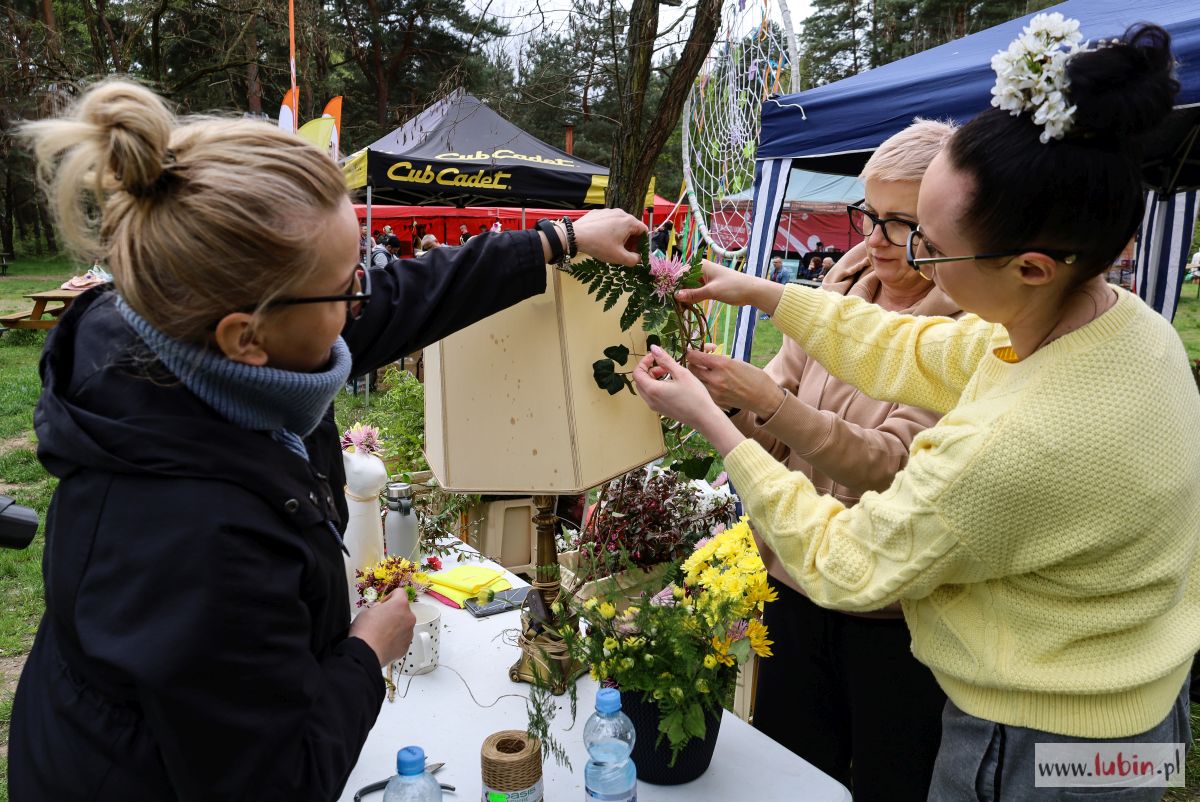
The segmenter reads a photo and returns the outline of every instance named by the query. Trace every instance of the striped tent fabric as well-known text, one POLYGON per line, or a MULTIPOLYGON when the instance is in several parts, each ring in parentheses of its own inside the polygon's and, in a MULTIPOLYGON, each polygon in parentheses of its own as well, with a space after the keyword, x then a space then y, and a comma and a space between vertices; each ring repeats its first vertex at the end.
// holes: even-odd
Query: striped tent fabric
MULTIPOLYGON (((746 274, 762 277, 767 277, 771 253, 792 167, 792 158, 780 158, 756 162, 754 201, 751 220, 751 228, 746 263, 746 274)), ((746 306, 739 309, 736 321, 735 336, 730 355, 734 358, 749 362, 759 311, 752 307, 746 306)))
POLYGON ((1135 290, 1143 300, 1166 318, 1172 320, 1176 311, 1190 250, 1197 213, 1198 190, 1168 194, 1149 192, 1146 199, 1146 207, 1136 250, 1135 290))

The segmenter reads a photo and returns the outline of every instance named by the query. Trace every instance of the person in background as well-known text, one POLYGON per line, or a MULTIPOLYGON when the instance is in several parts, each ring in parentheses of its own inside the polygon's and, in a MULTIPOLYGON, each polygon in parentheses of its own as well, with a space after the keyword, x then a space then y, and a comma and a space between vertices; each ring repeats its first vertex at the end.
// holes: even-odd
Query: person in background
MULTIPOLYGON (((929 667, 948 697, 929 800, 1088 800, 1158 802, 1163 788, 1114 782, 1103 787, 1038 787, 1047 744, 1104 767, 1141 753, 1159 773, 1190 740, 1189 674, 1200 640, 1200 403, 1184 346, 1171 324, 1135 295, 1105 283, 1103 273, 1126 245, 1144 215, 1143 158, 1145 144, 1171 112, 1180 86, 1167 30, 1144 23, 1077 48, 1079 21, 1042 13, 996 61, 996 95, 1007 107, 987 109, 958 130, 925 172, 918 199, 919 226, 908 234, 906 262, 971 314, 956 319, 905 315, 829 292, 779 285, 706 263, 704 286, 676 293, 681 302, 719 301, 769 310, 779 328, 837 376, 873 396, 942 412, 942 420, 913 439, 906 467, 883 492, 867 493, 853 508, 817 491, 804 474, 789 471, 729 422, 698 378, 656 346, 633 372, 638 395, 657 411, 695 428, 718 450, 758 532, 806 595, 823 607, 868 612, 901 601, 916 658, 929 667)), ((895 740, 907 739, 906 721, 895 721, 895 740)))
POLYGON ((491 233, 500 233, 504 230, 500 220, 495 220, 490 229, 491 233))
POLYGON ((398 258, 402 248, 402 241, 394 235, 385 235, 377 246, 372 250, 370 260, 370 268, 383 268, 387 266, 394 260, 398 258))
MULTIPOLYGON (((763 619, 774 642, 773 657, 759 664, 754 726, 850 788, 857 802, 923 802, 927 796, 940 738, 940 718, 945 699, 930 671, 912 656, 910 635, 898 603, 871 613, 845 613, 815 605, 767 545, 759 546, 778 600, 766 606, 763 619), (895 738, 896 722, 903 722, 904 738, 895 738)), ((807 477, 817 489, 851 508, 868 492, 885 490, 906 463, 912 438, 939 420, 936 412, 874 399, 834 377, 792 339, 784 337, 779 353, 762 370, 744 361, 708 354, 689 354, 689 364, 716 404, 730 410, 730 420, 784 466, 807 477)), ((953 125, 920 119, 879 145, 859 177, 865 186, 866 200, 848 209, 850 225, 866 239, 859 260, 838 266, 826 279, 823 289, 911 315, 958 315, 961 309, 941 291, 904 263, 907 235, 917 226, 917 199, 923 174, 954 132, 953 125)))
POLYGON ((375 246, 375 240, 369 234, 367 226, 364 224, 360 226, 360 262, 365 265, 369 255, 375 246))
POLYGON ((823 281, 835 265, 835 262, 833 258, 829 256, 825 256, 821 262, 821 269, 818 278, 823 281))
POLYGON ((819 261, 824 255, 824 244, 819 240, 817 240, 812 250, 804 255, 801 261, 809 265, 814 257, 819 261))
POLYGON ((482 235, 488 233, 488 227, 484 224, 480 224, 478 228, 479 228, 477 235, 482 235))
POLYGON ((786 283, 786 274, 782 257, 776 255, 772 260, 772 264, 770 280, 777 283, 786 283))
POLYGON ((441 243, 437 239, 435 235, 431 234, 427 234, 421 239, 420 248, 416 255, 422 256, 435 248, 440 247, 441 243))
POLYGON ((459 245, 466 245, 471 236, 468 228, 466 224, 460 224, 459 229, 459 245))
POLYGON ((671 240, 671 236, 673 231, 673 225, 672 221, 668 220, 662 223, 655 231, 651 238, 651 249, 659 252, 664 255, 667 255, 671 240))
MULTIPOLYGON (((337 800, 385 698, 382 665, 404 658, 415 619, 402 592, 364 609, 351 621, 342 536, 347 518, 344 469, 332 402, 350 376, 363 375, 546 289, 546 267, 568 245, 564 226, 509 232, 366 271, 358 263, 360 232, 341 172, 323 151, 267 123, 241 119, 177 119, 158 95, 129 81, 109 80, 86 91, 65 118, 30 122, 23 130, 34 143, 63 239, 83 255, 107 257, 115 281, 80 295, 47 338, 36 424, 40 460, 59 480, 45 525, 45 612, 16 693, 8 736, 8 781, 11 800, 337 800)), ((620 210, 594 210, 573 225, 578 248, 603 260, 633 266, 639 259, 623 243, 646 234, 644 224, 620 210)))

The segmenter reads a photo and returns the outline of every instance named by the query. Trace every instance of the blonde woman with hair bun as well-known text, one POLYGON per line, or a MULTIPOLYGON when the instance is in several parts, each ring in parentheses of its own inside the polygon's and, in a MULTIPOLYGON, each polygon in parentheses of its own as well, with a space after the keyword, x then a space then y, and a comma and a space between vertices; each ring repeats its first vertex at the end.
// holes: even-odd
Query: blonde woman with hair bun
MULTIPOLYGON (((112 80, 92 86, 64 117, 25 125, 60 232, 82 259, 104 258, 115 280, 80 297, 47 339, 42 365, 43 392, 34 417, 41 462, 60 479, 47 520, 44 566, 46 610, 16 693, 9 740, 9 791, 12 800, 244 799, 255 797, 326 800, 338 797, 384 699, 381 666, 404 655, 412 637, 413 617, 404 598, 390 599, 350 620, 341 535, 345 525, 344 473, 331 402, 350 376, 368 372, 545 289, 546 264, 568 244, 562 226, 485 235, 384 269, 361 269, 359 228, 339 170, 321 151, 267 124, 239 119, 176 118, 160 97, 133 82, 112 80)), ((596 210, 573 224, 579 249, 605 260, 633 265, 638 259, 624 244, 646 227, 619 210, 596 210)))

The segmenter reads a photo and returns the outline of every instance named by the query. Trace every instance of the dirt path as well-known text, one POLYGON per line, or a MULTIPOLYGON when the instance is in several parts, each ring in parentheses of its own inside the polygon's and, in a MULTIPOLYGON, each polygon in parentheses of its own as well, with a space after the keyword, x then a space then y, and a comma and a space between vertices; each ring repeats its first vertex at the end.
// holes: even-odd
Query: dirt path
POLYGON ((30 443, 29 433, 23 433, 6 439, 0 439, 0 456, 3 456, 18 448, 25 447, 30 443))

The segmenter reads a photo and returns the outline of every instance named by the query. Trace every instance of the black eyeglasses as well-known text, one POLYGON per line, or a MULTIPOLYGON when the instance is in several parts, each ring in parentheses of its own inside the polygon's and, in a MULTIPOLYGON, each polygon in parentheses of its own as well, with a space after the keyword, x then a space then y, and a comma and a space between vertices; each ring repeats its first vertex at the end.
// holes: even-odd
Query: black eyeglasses
POLYGON ((971 261, 1015 256, 1028 252, 1041 253, 1068 264, 1073 264, 1077 259, 1077 254, 1059 250, 1053 250, 1032 246, 996 252, 962 256, 948 256, 940 255, 936 248, 930 245, 927 239, 918 226, 909 234, 906 244, 906 262, 926 280, 932 280, 932 276, 925 273, 923 268, 928 265, 959 261, 971 261), (918 256, 919 252, 926 255, 918 256))
POLYGON ((853 204, 846 207, 852 228, 859 234, 869 239, 876 226, 882 226, 885 239, 891 244, 898 247, 904 247, 910 233, 917 228, 917 223, 899 218, 881 218, 863 206, 865 199, 853 204))
POLYGON ((339 295, 317 296, 273 299, 267 303, 266 308, 313 303, 337 302, 342 301, 346 302, 347 319, 351 321, 358 320, 362 315, 370 298, 372 289, 369 269, 355 269, 347 293, 339 295))

